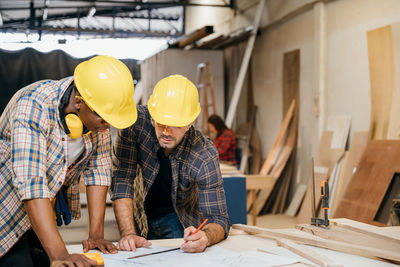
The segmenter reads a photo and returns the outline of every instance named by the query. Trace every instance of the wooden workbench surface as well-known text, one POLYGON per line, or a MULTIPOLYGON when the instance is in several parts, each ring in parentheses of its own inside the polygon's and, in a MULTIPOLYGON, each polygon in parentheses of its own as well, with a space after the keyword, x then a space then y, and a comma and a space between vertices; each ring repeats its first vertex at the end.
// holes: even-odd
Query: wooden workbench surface
MULTIPOLYGON (((261 235, 251 235, 239 230, 232 229, 227 239, 218 244, 218 246, 235 252, 260 251, 267 253, 284 256, 288 256, 292 253, 282 247, 279 247, 274 240, 266 238, 261 235)), ((345 253, 317 247, 305 245, 298 245, 306 250, 309 249, 314 253, 333 260, 340 266, 355 266, 353 267, 376 266, 382 267, 399 266, 394 264, 374 258, 369 258, 345 253)), ((180 246, 184 240, 180 239, 164 239, 162 240, 153 240, 151 241, 154 245, 168 248, 172 248, 180 246)), ((72 253, 81 253, 82 249, 81 245, 70 245, 66 248, 72 253)), ((299 263, 288 265, 285 266, 295 267, 308 266, 316 266, 310 264, 310 262, 304 259, 304 263, 299 262, 299 263)), ((393 231, 393 233, 399 233, 399 227, 394 227, 392 228, 386 228, 381 230, 386 233, 393 231)), ((301 231, 296 229, 281 229, 278 231, 283 231, 288 233, 301 231)), ((105 266, 108 267, 114 267, 112 266, 105 266)))

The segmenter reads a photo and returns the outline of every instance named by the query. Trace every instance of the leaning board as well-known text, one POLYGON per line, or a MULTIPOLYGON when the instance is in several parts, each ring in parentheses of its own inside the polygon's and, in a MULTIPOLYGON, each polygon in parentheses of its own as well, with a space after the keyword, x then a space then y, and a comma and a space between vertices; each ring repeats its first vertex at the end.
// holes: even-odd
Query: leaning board
POLYGON ((348 186, 340 203, 334 215, 335 218, 346 218, 355 220, 366 223, 373 224, 376 213, 390 183, 394 173, 400 171, 400 141, 390 140, 374 140, 367 145, 359 164, 357 170, 348 186))

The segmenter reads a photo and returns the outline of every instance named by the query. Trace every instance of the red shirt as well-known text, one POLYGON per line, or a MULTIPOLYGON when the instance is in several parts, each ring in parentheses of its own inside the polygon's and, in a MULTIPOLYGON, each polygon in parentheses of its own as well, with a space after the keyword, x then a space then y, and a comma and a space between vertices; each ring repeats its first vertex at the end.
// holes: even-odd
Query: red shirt
POLYGON ((218 150, 219 154, 219 157, 220 161, 227 161, 232 162, 236 165, 236 139, 233 133, 230 129, 226 129, 223 133, 218 136, 214 142, 214 144, 218 150))

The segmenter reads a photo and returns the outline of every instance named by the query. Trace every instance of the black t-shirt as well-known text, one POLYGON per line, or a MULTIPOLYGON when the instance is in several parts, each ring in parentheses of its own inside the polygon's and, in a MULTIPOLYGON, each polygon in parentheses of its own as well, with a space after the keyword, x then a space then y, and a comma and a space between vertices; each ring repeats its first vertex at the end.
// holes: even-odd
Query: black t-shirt
POLYGON ((147 217, 150 219, 158 218, 163 216, 174 211, 172 204, 171 190, 172 184, 172 174, 171 163, 168 157, 164 155, 164 151, 161 147, 157 154, 158 160, 159 158, 160 168, 159 172, 148 193, 145 200, 145 209, 147 217))

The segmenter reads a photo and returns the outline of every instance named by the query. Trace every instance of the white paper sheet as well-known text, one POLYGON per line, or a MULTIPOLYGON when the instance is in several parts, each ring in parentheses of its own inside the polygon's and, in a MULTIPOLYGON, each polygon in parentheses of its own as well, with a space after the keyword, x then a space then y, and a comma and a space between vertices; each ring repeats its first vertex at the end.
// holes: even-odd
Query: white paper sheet
POLYGON ((135 252, 131 252, 121 251, 116 254, 102 254, 105 263, 105 267, 145 266, 161 266, 165 267, 180 266, 203 267, 228 267, 249 266, 256 267, 277 266, 290 264, 298 262, 297 260, 289 257, 284 257, 255 251, 251 251, 240 253, 233 252, 218 246, 212 246, 202 253, 185 253, 180 250, 132 259, 126 259, 130 257, 164 250, 171 249, 154 245, 149 248, 140 248, 135 252))

